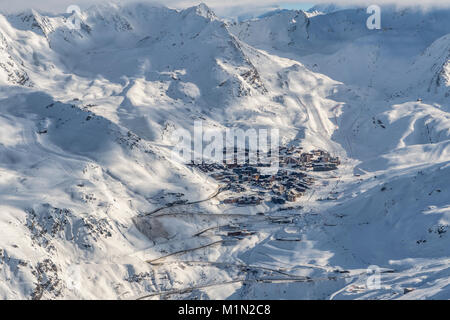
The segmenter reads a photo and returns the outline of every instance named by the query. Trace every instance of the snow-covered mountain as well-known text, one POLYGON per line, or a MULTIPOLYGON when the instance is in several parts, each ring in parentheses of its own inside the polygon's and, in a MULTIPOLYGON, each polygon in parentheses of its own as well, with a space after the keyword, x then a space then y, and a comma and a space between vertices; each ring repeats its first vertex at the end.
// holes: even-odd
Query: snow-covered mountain
POLYGON ((434 41, 417 59, 409 72, 409 74, 417 74, 428 75, 420 78, 418 83, 414 84, 426 88, 428 92, 436 95, 441 94, 446 98, 450 97, 449 86, 450 88, 450 37, 448 34, 434 41))
POLYGON ((382 8, 382 30, 367 30, 365 9, 328 7, 315 14, 285 9, 241 23, 226 23, 204 4, 181 10, 143 4, 121 5, 97 5, 81 13, 79 28, 73 28, 73 14, 52 15, 31 11, 12 15, 0 15, 0 249, 0 297, 26 299, 121 299, 147 298, 257 299, 450 298, 449 233, 450 211, 450 11, 382 8), (338 171, 313 173, 317 183, 292 206, 269 203, 236 207, 222 203, 218 182, 196 169, 172 160, 172 133, 179 128, 191 130, 194 122, 201 119, 205 130, 236 128, 279 128, 284 145, 299 145, 306 150, 323 149, 342 159, 338 171), (381 273, 381 288, 366 287, 366 269, 377 265, 381 273), (252 231, 239 240, 228 238, 220 229, 224 224, 252 231))

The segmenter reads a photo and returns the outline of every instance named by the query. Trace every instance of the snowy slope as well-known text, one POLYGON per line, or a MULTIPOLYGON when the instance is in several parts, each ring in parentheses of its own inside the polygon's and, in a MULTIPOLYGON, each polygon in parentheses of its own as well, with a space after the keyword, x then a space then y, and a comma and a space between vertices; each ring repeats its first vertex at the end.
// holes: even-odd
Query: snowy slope
POLYGON ((285 10, 237 24, 224 22, 203 4, 182 11, 142 4, 95 6, 83 12, 79 30, 70 28, 70 14, 48 15, 34 11, 0 16, 0 223, 0 298, 41 299, 118 299, 151 298, 256 299, 449 298, 449 245, 450 115, 449 103, 450 77, 450 10, 422 12, 409 9, 384 8, 383 31, 370 31, 365 28, 366 10, 330 8, 317 15, 285 10), (179 128, 191 129, 195 120, 202 120, 206 130, 230 128, 279 128, 283 143, 303 146, 307 150, 320 148, 340 157, 342 164, 335 173, 314 173, 318 183, 292 207, 281 210, 272 204, 234 208, 224 205, 216 182, 198 170, 171 160, 172 132, 179 128), (366 268, 376 264, 382 272, 381 289, 365 288, 366 268), (241 241, 224 236, 219 225, 240 226, 253 232, 241 241), (164 207, 154 215, 147 214, 164 207))
POLYGON ((0 81, 3 83, 9 83, 23 85, 29 85, 31 84, 28 76, 26 72, 23 67, 23 62, 15 53, 13 48, 11 47, 7 38, 3 33, 0 33, 0 54, 1 58, 0 69, 0 81))
POLYGON ((447 34, 433 42, 414 63, 409 72, 409 74, 417 74, 428 75, 422 77, 416 85, 427 88, 427 91, 436 95, 441 94, 446 98, 450 96, 448 89, 450 86, 450 66, 449 62, 450 58, 450 35, 447 34))

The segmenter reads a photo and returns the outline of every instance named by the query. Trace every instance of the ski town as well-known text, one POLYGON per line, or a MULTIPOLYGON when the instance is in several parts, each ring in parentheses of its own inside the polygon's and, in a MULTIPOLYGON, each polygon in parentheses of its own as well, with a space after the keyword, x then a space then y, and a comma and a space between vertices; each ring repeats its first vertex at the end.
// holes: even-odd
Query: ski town
POLYGON ((267 170, 270 165, 266 163, 261 163, 251 164, 248 160, 248 150, 235 150, 234 155, 234 161, 223 161, 223 163, 203 163, 197 164, 193 162, 188 165, 197 168, 211 177, 223 185, 222 190, 228 190, 234 195, 222 201, 226 204, 232 204, 240 206, 259 205, 264 201, 268 201, 277 204, 283 204, 287 202, 296 202, 314 183, 314 178, 307 175, 307 171, 329 171, 336 170, 340 162, 339 157, 332 157, 328 152, 321 150, 313 150, 309 152, 303 152, 302 147, 279 147, 278 162, 278 167, 275 173, 267 170), (247 158, 242 164, 237 161, 237 156, 239 152, 243 152, 247 158))

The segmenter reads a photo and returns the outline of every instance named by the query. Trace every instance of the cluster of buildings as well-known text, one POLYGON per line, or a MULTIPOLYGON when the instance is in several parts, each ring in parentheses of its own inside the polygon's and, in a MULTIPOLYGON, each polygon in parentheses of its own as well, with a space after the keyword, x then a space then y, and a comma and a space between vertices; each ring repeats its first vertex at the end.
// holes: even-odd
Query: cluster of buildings
POLYGON ((336 170, 338 165, 340 165, 339 157, 332 157, 328 152, 321 150, 317 149, 310 152, 302 152, 302 147, 280 147, 280 154, 279 158, 280 166, 285 167, 289 167, 305 171, 327 171, 336 170))
POLYGON ((302 147, 280 147, 278 156, 279 168, 276 173, 270 174, 265 174, 264 168, 267 164, 260 163, 251 165, 248 161, 240 164, 236 162, 190 164, 207 173, 216 180, 226 185, 226 189, 232 192, 234 196, 226 199, 222 202, 229 204, 234 204, 243 206, 260 204, 264 201, 269 201, 276 204, 283 204, 287 202, 295 202, 309 189, 314 182, 314 179, 306 174, 306 171, 324 171, 335 170, 340 163, 339 157, 331 157, 328 152, 320 150, 315 150, 306 153, 302 151, 302 147))

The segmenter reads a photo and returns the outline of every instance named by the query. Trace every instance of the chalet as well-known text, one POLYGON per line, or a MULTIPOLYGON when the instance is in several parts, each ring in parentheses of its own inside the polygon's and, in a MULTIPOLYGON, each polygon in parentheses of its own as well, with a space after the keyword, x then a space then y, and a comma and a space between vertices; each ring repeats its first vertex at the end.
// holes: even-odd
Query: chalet
POLYGON ((275 184, 272 186, 272 190, 276 190, 280 192, 283 192, 285 190, 285 186, 284 186, 281 184, 275 184))
POLYGON ((285 204, 286 200, 282 198, 278 197, 272 197, 271 200, 272 203, 277 204, 285 204))
POLYGON ((227 236, 234 236, 238 237, 249 236, 255 234, 255 232, 254 231, 240 230, 242 231, 237 231, 229 232, 228 231, 227 236))
POLYGON ((228 169, 232 169, 237 167, 238 166, 236 162, 235 164, 234 162, 232 163, 227 163, 226 166, 228 169))
POLYGON ((289 189, 293 187, 294 185, 292 181, 285 181, 287 182, 282 182, 282 184, 285 188, 289 189))
POLYGON ((329 171, 336 170, 337 168, 335 164, 314 164, 313 166, 313 170, 316 171, 329 171))
POLYGON ((334 164, 336 165, 340 165, 340 162, 339 157, 331 157, 329 161, 329 162, 334 164))
POLYGON ((266 189, 271 189, 272 187, 272 182, 268 181, 259 181, 259 186, 266 189))
POLYGON ((301 162, 308 162, 312 161, 312 157, 314 156, 310 153, 303 153, 300 158, 301 162))
POLYGON ((224 179, 226 177, 223 174, 219 173, 215 173, 211 174, 211 177, 217 180, 219 180, 219 181, 224 179))
POLYGON ((270 163, 263 163, 259 162, 257 165, 257 167, 270 167, 271 166, 270 163))
POLYGON ((283 195, 282 191, 275 189, 270 190, 273 191, 271 192, 277 196, 282 196, 283 195))
POLYGON ((228 204, 232 204, 237 203, 238 199, 239 198, 227 198, 229 199, 225 199, 223 202, 223 203, 228 204))
POLYGON ((262 201, 262 199, 258 197, 254 196, 244 196, 237 199, 237 203, 240 205, 259 205, 262 201))
POLYGON ((290 202, 294 202, 298 200, 298 197, 299 199, 301 195, 295 192, 289 191, 291 192, 286 193, 285 198, 286 196, 286 200, 290 202))
POLYGON ((259 178, 260 181, 267 181, 272 177, 269 175, 260 175, 259 178))
POLYGON ((292 157, 288 157, 285 162, 287 164, 298 164, 298 160, 292 157))
POLYGON ((311 188, 307 185, 309 184, 305 184, 303 183, 300 182, 296 183, 295 187, 298 188, 307 189, 311 188))
POLYGON ((239 193, 246 191, 246 189, 242 186, 239 184, 230 184, 229 186, 229 190, 234 192, 239 193))
POLYGON ((286 170, 280 170, 277 172, 277 176, 287 176, 288 174, 286 170))

